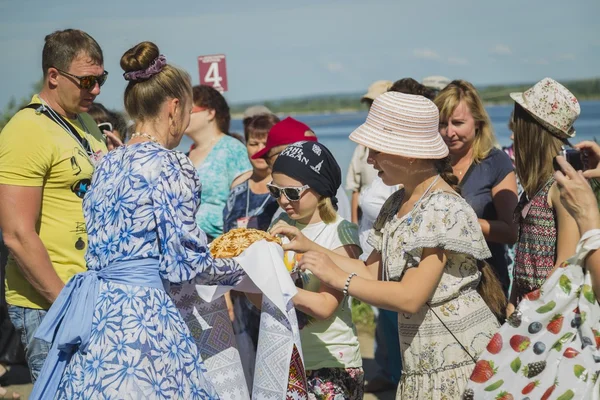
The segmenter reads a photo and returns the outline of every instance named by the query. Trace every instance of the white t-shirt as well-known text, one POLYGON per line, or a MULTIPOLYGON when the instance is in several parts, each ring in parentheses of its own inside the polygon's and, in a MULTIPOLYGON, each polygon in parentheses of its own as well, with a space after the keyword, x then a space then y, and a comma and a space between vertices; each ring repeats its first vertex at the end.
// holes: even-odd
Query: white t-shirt
POLYGON ((362 190, 359 196, 359 207, 361 208, 362 214, 359 226, 359 238, 361 247, 363 250, 360 260, 366 261, 373 249, 368 243, 368 237, 375 221, 378 216, 382 206, 385 202, 400 187, 396 186, 388 186, 377 176, 371 184, 362 190))
MULTIPOLYGON (((308 324, 300 331, 305 366, 305 370, 316 370, 322 368, 353 368, 362 366, 362 360, 355 326, 352 320, 351 308, 346 304, 344 308, 342 302, 332 316, 326 320, 317 320, 311 317, 308 324)), ((338 214, 336 221, 329 224, 322 222, 306 225, 295 222, 284 212, 275 222, 282 220, 300 229, 305 236, 320 245, 328 249, 333 250, 346 245, 354 245, 359 246, 358 229, 356 225, 344 219, 338 214)), ((319 279, 308 270, 302 275, 304 289, 315 292, 319 291, 321 283, 319 279)))

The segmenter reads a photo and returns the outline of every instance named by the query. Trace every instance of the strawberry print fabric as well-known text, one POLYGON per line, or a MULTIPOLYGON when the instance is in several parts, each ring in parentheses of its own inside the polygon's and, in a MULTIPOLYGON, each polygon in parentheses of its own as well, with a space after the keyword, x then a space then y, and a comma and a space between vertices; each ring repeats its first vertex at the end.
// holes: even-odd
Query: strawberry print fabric
POLYGON ((545 400, 600 399, 600 383, 597 378, 600 371, 600 308, 592 289, 590 273, 584 269, 584 261, 589 251, 600 248, 600 230, 593 230, 584 234, 579 242, 576 255, 561 265, 548 279, 541 288, 526 295, 515 312, 492 338, 478 360, 462 399, 540 399, 545 400))

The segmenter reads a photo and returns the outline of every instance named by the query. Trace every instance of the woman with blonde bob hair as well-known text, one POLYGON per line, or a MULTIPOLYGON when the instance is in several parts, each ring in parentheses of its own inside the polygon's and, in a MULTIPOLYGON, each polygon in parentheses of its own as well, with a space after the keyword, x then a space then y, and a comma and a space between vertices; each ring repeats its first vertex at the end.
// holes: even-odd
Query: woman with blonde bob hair
POLYGON ((518 176, 524 190, 515 214, 516 218, 519 222, 519 240, 517 244, 513 286, 511 292, 509 308, 510 313, 525 295, 540 288, 554 269, 574 253, 580 234, 575 222, 560 201, 560 194, 554 176, 553 160, 568 143, 568 139, 576 136, 572 125, 580 114, 580 108, 576 98, 561 84, 549 78, 545 78, 523 93, 512 93, 511 97, 515 100, 514 110, 509 125, 514 134, 515 163, 518 176))
POLYGON ((489 117, 477 92, 471 83, 461 80, 454 80, 440 92, 434 101, 440 112, 440 132, 449 149, 453 173, 459 178, 462 196, 475 211, 485 238, 492 255, 487 261, 491 265, 502 284, 506 296, 510 283, 508 267, 511 262, 508 252, 508 245, 515 243, 517 236, 517 225, 513 220, 513 213, 518 201, 516 179, 511 160, 503 151, 498 148, 489 117))

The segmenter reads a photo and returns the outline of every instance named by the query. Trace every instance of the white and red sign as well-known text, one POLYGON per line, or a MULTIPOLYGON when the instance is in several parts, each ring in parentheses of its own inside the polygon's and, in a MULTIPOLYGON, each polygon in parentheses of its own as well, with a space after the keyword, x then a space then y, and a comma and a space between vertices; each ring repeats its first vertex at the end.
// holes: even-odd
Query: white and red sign
POLYGON ((198 63, 200 79, 200 84, 211 86, 220 91, 220 92, 224 92, 228 90, 226 64, 226 58, 224 54, 218 54, 214 55, 206 55, 198 57, 198 63))

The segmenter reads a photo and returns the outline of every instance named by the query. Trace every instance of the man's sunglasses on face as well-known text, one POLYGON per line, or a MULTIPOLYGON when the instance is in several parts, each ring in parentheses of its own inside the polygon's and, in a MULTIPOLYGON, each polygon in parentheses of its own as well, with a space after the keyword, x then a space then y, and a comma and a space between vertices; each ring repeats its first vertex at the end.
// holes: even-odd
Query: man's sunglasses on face
POLYGON ((309 185, 305 185, 300 187, 280 187, 270 182, 267 186, 271 196, 276 199, 279 199, 282 193, 288 200, 292 202, 296 202, 300 200, 302 192, 309 189, 309 185))
POLYGON ((94 75, 80 76, 74 75, 60 69, 55 68, 58 72, 64 75, 78 80, 77 86, 81 89, 88 90, 92 90, 95 86, 97 82, 100 87, 105 83, 109 71, 105 71, 99 76, 94 75))

